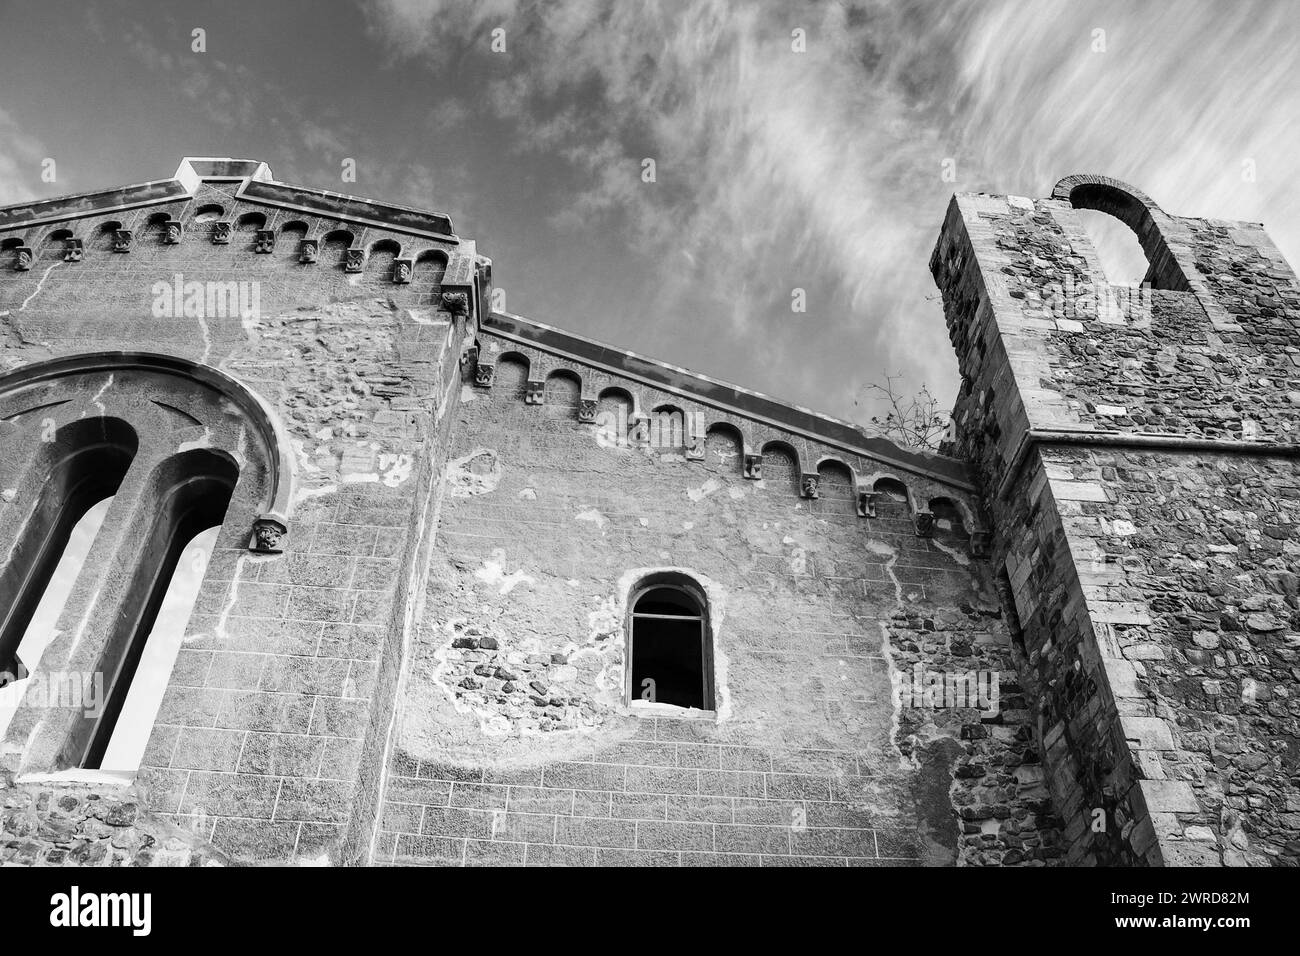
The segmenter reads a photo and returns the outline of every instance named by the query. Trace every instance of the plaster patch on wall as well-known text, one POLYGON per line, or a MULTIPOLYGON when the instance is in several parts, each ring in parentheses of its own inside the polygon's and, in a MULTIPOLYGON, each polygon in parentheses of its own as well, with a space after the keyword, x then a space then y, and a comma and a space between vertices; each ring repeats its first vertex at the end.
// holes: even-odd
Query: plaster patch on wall
POLYGON ((899 694, 899 684, 906 677, 897 665, 893 655, 892 638, 888 623, 883 620, 879 622, 881 637, 882 656, 885 662, 885 668, 890 678, 891 690, 890 725, 889 739, 894 745, 898 753, 900 767, 915 765, 914 753, 910 758, 898 747, 899 733, 901 725, 900 718, 901 704, 899 694))
POLYGON ((900 607, 903 603, 903 592, 902 585, 894 571, 894 566, 898 559, 897 551, 890 545, 881 541, 871 539, 866 542, 867 550, 879 556, 886 558, 884 569, 894 586, 896 602, 900 607))
POLYGON ((410 476, 413 464, 413 458, 407 454, 380 454, 379 456, 379 468, 383 472, 381 482, 388 487, 396 487, 408 480, 410 476))
POLYGON ((591 508, 580 512, 575 516, 575 520, 595 523, 598 528, 602 530, 607 522, 607 519, 596 508, 591 508))
POLYGON ((536 584, 536 579, 520 570, 515 571, 508 574, 504 571, 505 553, 504 549, 493 549, 492 558, 485 561, 483 566, 474 572, 476 578, 484 583, 494 587, 499 586, 499 594, 504 595, 509 593, 521 583, 536 584))
POLYGON ((502 474, 501 462, 495 450, 479 447, 462 457, 447 463, 444 479, 448 493, 453 497, 466 497, 493 492, 498 487, 502 474))
POLYGON ((535 500, 538 498, 535 490, 531 488, 524 488, 518 492, 517 497, 522 500, 535 500))
POLYGON ((930 541, 932 545, 951 557, 955 562, 964 567, 969 567, 971 563, 970 557, 965 553, 960 550, 947 545, 933 537, 930 541))
POLYGON ((701 487, 687 489, 687 495, 690 500, 694 502, 698 502, 722 487, 722 482, 716 478, 708 478, 701 487))

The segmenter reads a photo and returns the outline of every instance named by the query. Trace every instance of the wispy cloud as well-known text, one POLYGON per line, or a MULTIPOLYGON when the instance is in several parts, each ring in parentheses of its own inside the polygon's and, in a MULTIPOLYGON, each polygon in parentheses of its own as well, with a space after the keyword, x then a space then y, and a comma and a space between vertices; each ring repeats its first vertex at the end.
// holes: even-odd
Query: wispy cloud
POLYGON ((699 0, 665 9, 641 4, 494 1, 466 7, 413 0, 374 0, 367 8, 370 25, 395 57, 495 64, 483 105, 515 125, 514 147, 564 159, 572 173, 549 215, 557 228, 621 234, 635 252, 660 263, 659 286, 666 302, 708 302, 710 316, 726 318, 733 339, 761 336, 771 361, 786 364, 795 396, 844 411, 863 380, 898 367, 947 398, 956 390, 953 366, 926 265, 949 194, 965 188, 1044 195, 1058 177, 1092 170, 1130 179, 1175 211, 1268 220, 1284 250, 1300 255, 1294 191, 1285 174, 1298 137, 1287 120, 1300 107, 1295 20, 1286 4, 1002 2, 820 4, 699 0), (807 288, 809 314, 787 312, 791 287, 807 288), (506 53, 490 52, 491 30, 505 29, 506 53), (657 163, 657 183, 640 181, 645 157, 657 163), (1242 181, 1242 161, 1256 161, 1258 182, 1242 181), (818 341, 824 360, 810 363, 809 338, 818 341), (955 164, 956 182, 942 178, 945 159, 955 164), (803 53, 793 47, 796 29, 807 36, 803 53))
POLYGON ((8 112, 0 107, 0 205, 17 203, 48 195, 73 191, 67 182, 60 181, 56 188, 42 181, 43 162, 49 155, 40 140, 26 132, 8 112))

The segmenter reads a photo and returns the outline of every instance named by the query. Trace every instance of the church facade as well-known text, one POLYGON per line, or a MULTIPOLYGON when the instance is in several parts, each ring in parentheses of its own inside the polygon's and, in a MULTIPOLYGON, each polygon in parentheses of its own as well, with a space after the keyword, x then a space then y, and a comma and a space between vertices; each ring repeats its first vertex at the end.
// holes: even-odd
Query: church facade
POLYGON ((1298 637, 1300 286, 1260 225, 1170 216, 1136 189, 1101 176, 1069 176, 1044 200, 967 193, 953 197, 931 263, 962 377, 953 437, 940 454, 900 447, 833 418, 494 308, 491 263, 440 214, 277 182, 264 162, 191 157, 168 180, 0 209, 0 677, 0 862, 182 865, 276 863, 478 865, 1294 865, 1300 857, 1298 637), (1075 209, 1109 211, 1135 230, 1152 266, 1141 290, 1109 286, 1075 209), (180 580, 195 592, 187 618, 171 606, 180 580))

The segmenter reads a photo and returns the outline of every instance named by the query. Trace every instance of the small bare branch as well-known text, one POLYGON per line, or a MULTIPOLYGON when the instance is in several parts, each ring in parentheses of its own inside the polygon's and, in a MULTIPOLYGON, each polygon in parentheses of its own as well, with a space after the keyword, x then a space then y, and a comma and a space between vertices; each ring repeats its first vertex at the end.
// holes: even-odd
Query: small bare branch
POLYGON ((935 451, 949 432, 949 417, 941 413, 937 401, 923 384, 916 393, 909 396, 902 392, 898 383, 903 377, 901 373, 886 375, 884 383, 868 383, 863 389, 873 403, 883 410, 870 418, 870 430, 903 446, 935 451))

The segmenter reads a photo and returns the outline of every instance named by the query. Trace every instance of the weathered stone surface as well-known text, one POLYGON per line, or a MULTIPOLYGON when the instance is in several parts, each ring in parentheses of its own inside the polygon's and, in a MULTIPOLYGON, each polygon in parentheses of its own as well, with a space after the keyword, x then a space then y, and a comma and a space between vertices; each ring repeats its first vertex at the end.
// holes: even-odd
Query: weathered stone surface
MULTIPOLYGON (((235 199, 240 183, 194 172, 191 193, 98 212, 83 199, 64 223, 0 219, 16 268, 0 269, 0 372, 90 351, 153 351, 192 361, 189 383, 110 373, 43 406, 0 389, 0 443, 23 452, 0 456, 0 553, 40 484, 36 408, 60 422, 120 418, 142 435, 142 462, 211 446, 241 463, 244 492, 272 481, 248 437, 284 445, 295 483, 281 514, 238 503, 225 518, 134 785, 0 782, 0 863, 202 865, 212 862, 391 862, 464 865, 1293 864, 1300 862, 1296 682, 1300 675, 1300 493, 1292 435, 1300 434, 1300 286, 1258 226, 1170 217, 1140 194, 1104 177, 1069 177, 1047 201, 969 194, 955 198, 932 263, 963 378, 949 458, 873 443, 851 427, 508 315, 488 316, 490 265, 440 217, 339 196, 321 199, 330 214, 235 199), (627 671, 628 595, 652 571, 688 576, 707 598, 713 710, 690 713, 638 698, 627 671), (1103 203, 1133 224, 1151 259, 1149 293, 1110 288, 1070 202, 1103 203), (212 274, 236 276, 257 293, 255 306, 226 315, 169 307, 169 283, 212 274), (242 382, 284 431, 267 440, 240 409, 191 391, 210 372, 242 382)), ((59 631, 90 621, 90 640, 53 642, 41 665, 75 664, 135 588, 120 514, 101 530, 104 550, 74 587, 59 631)), ((24 706, 4 734, 0 767, 49 772, 64 741, 55 716, 24 706)))

